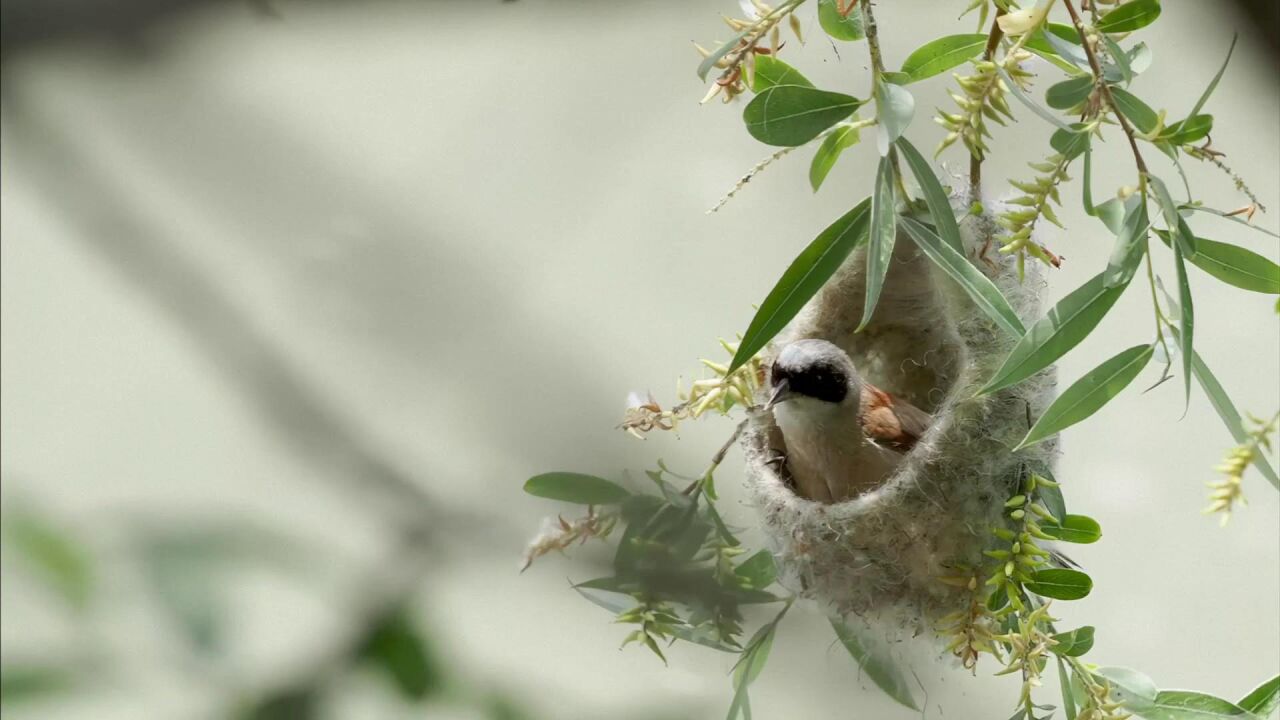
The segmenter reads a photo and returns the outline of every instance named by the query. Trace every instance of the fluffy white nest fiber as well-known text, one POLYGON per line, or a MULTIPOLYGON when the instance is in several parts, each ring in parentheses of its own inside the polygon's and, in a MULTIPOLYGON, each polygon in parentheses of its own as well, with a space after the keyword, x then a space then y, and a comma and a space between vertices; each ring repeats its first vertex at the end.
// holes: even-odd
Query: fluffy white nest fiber
MULTIPOLYGON (((858 250, 775 343, 774 349, 797 338, 824 338, 845 349, 868 381, 933 413, 933 426, 881 487, 845 502, 824 505, 796 495, 779 471, 778 455, 786 445, 769 415, 753 418, 742 440, 746 452, 748 493, 761 515, 786 585, 801 595, 829 604, 840 614, 902 613, 917 620, 939 617, 968 601, 968 592, 938 580, 980 565, 991 540, 991 527, 1001 522, 1003 505, 1029 471, 1051 469, 1056 453, 1056 439, 1011 453, 1029 428, 1028 419, 1038 417, 1052 399, 1055 382, 1052 368, 1010 388, 975 398, 975 392, 991 377, 1015 343, 971 301, 961 288, 921 254, 908 235, 900 232, 886 283, 871 325, 855 334, 864 307, 865 252, 858 250)), ((1020 284, 1013 258, 998 254, 998 227, 989 211, 983 216, 967 216, 960 224, 967 255, 972 259, 991 240, 988 257, 994 265, 975 259, 974 264, 991 278, 1028 326, 1037 318, 1043 282, 1032 262, 1020 284)))

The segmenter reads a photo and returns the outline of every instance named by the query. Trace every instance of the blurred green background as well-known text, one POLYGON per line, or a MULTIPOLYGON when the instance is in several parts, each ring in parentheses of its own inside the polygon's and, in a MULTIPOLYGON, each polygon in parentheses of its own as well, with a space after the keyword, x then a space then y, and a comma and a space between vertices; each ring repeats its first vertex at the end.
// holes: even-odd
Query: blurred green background
MULTIPOLYGON (((672 468, 700 469, 731 427, 713 419, 638 443, 616 430, 627 391, 651 389, 662 401, 745 322, 784 266, 822 228, 870 190, 873 149, 855 147, 816 196, 808 190, 805 149, 769 168, 715 216, 704 213, 767 150, 744 133, 738 107, 702 106, 691 42, 728 37, 717 13, 737 14, 732 0, 102 3, 3 3, 1 382, 3 513, 0 670, 5 718, 101 718, 721 718, 728 702, 731 656, 676 647, 668 669, 643 649, 617 650, 625 631, 568 589, 607 557, 594 547, 517 572, 523 543, 557 507, 519 492, 526 477, 552 468, 635 475, 662 456, 672 468)), ((1249 505, 1224 529, 1200 514, 1214 466, 1232 442, 1201 395, 1185 418, 1174 382, 1151 394, 1130 393, 1066 435, 1059 475, 1070 503, 1102 521, 1105 541, 1074 552, 1098 584, 1090 598, 1057 609, 1067 624, 1098 625, 1095 661, 1141 668, 1159 683, 1237 698, 1280 667, 1280 501, 1264 480, 1249 476, 1249 505)), ((1267 39, 1222 3, 1171 3, 1146 36, 1156 62, 1133 88, 1153 106, 1183 112, 1212 75, 1237 28, 1242 44, 1212 103, 1219 147, 1272 211, 1257 222, 1274 229, 1280 204, 1280 94, 1267 39)), ((814 608, 792 613, 752 698, 758 718, 909 717, 861 678, 814 608)), ((1280 329, 1271 302, 1197 277, 1198 346, 1242 408, 1267 415, 1280 403, 1280 329)), ((927 718, 1006 717, 1017 686, 984 663, 974 679, 924 641, 901 648, 928 694, 927 718)), ((877 10, 890 66, 928 37, 972 28, 959 0, 884 0, 877 10)), ((1096 272, 1112 240, 1081 211, 1073 185, 1051 246, 1068 260, 1046 290, 1054 298, 1096 272)), ((827 41, 807 14, 808 45, 789 43, 783 55, 821 85, 865 96, 865 49, 827 41)), ((1067 379, 1151 332, 1147 300, 1131 292, 1098 332, 1059 365, 1067 379)), ((1026 148, 1046 148, 1052 128, 1015 106, 1022 122, 996 133, 987 184, 1021 174, 1026 148)), ((912 140, 931 148, 941 135, 928 116, 947 101, 943 77, 919 88, 912 140)), ((1275 240, 1210 217, 1200 233, 1276 257, 1275 240)), ((1187 167, 1208 202, 1227 209, 1244 203, 1215 169, 1187 167)), ((1129 160, 1115 135, 1094 179, 1100 190, 1132 181, 1129 160)), ((750 527, 732 455, 719 481, 732 522, 750 527)), ((966 168, 959 149, 942 157, 954 173, 966 168)))

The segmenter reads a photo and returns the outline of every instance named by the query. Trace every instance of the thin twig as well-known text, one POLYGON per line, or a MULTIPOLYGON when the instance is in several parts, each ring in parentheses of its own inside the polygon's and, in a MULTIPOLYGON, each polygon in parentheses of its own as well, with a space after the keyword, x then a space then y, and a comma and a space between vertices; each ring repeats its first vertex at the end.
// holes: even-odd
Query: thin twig
MULTIPOLYGON (((992 21, 987 41, 983 54, 983 60, 989 62, 994 59, 995 52, 1003 35, 998 20, 1006 11, 997 5, 996 14, 992 21)), ((969 174, 971 194, 975 199, 980 196, 981 188, 981 167, 983 160, 982 156, 970 152, 969 174)))

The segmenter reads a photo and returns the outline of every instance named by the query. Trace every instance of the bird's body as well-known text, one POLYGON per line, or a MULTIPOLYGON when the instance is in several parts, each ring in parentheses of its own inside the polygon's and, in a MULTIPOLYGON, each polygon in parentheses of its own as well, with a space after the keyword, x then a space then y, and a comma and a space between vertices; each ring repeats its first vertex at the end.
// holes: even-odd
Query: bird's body
POLYGON ((846 353, 827 341, 806 339, 785 346, 773 364, 770 381, 774 389, 770 405, 786 445, 787 463, 799 494, 820 502, 842 502, 877 486, 895 470, 902 457, 927 429, 932 418, 922 411, 863 381, 846 353))

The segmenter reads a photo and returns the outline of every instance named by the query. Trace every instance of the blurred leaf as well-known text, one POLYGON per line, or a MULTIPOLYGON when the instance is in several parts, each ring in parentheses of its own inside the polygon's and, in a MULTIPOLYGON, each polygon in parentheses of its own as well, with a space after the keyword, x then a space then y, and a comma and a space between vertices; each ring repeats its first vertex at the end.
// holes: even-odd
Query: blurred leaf
POLYGON ((913 51, 902 64, 901 72, 909 76, 909 82, 913 82, 937 75, 960 65, 983 51, 987 42, 987 34, 958 34, 941 37, 931 41, 913 51))
POLYGON ((873 316, 892 259, 896 236, 896 216, 893 180, 894 169, 891 157, 887 156, 880 159, 871 203, 871 216, 866 257, 865 299, 864 312, 857 330, 864 328, 873 316))
POLYGON ((877 147, 881 156, 889 155, 890 147, 902 136, 914 117, 915 100, 910 91, 899 85, 888 82, 879 82, 876 88, 876 98, 879 123, 877 131, 877 147))
POLYGON ((1119 6, 1102 17, 1096 26, 1099 31, 1106 33, 1125 33, 1140 29, 1152 23, 1159 17, 1161 10, 1159 0, 1134 0, 1119 6))
POLYGON ((897 143, 898 148, 920 187, 939 236, 957 253, 963 254, 963 244, 948 196, 942 187, 929 163, 906 138, 902 136, 897 143))
POLYGON ((1234 34, 1226 56, 1222 64, 1196 103, 1188 114, 1188 117, 1194 117, 1198 115, 1216 88, 1228 65, 1231 58, 1238 39, 1238 35, 1234 34))
POLYGON ((817 236, 791 264, 759 307, 740 343, 730 367, 731 373, 756 355, 780 331, 786 326, 837 270, 854 248, 866 240, 868 227, 870 199, 865 199, 817 236))
POLYGON ((606 505, 619 503, 630 497, 631 493, 617 484, 605 479, 589 475, 571 472, 551 472, 538 475, 529 479, 524 486, 525 492, 540 497, 572 503, 591 505, 606 505))
POLYGON ((1277 675, 1259 686, 1237 703, 1241 708, 1265 719, 1280 708, 1280 675, 1277 675))
POLYGON ((777 574, 777 568, 772 554, 767 550, 760 550, 738 565, 735 570, 735 574, 745 583, 745 587, 755 589, 765 589, 775 581, 777 574))
POLYGON ((1066 61, 1075 67, 1087 71, 1091 71, 1091 65, 1085 52, 1079 44, 1079 39, 1072 28, 1072 38, 1065 39, 1051 32, 1043 34, 1043 38, 1046 44, 1053 50, 1054 54, 1066 61))
POLYGON ((1040 417, 1015 450, 1040 442, 1065 429, 1091 416, 1129 385, 1147 364, 1152 356, 1154 349, 1153 345, 1145 344, 1132 347, 1117 354, 1087 373, 1061 394, 1040 417))
POLYGON ((829 617, 830 622, 839 640, 867 676, 883 691, 891 698, 902 705, 913 710, 920 710, 913 696, 912 689, 905 674, 889 654, 876 642, 865 633, 836 617, 829 617))
POLYGON ((1182 690, 1160 690, 1150 705, 1142 705, 1131 710, 1146 720, 1210 720, 1228 718, 1235 720, 1258 720, 1257 716, 1226 700, 1202 693, 1182 690))
POLYGON ((1055 151, 1063 155, 1068 161, 1077 157, 1089 148, 1091 141, 1090 133, 1083 130, 1085 126, 1079 123, 1072 125, 1074 132, 1061 129, 1055 131, 1050 140, 1050 144, 1055 151))
POLYGON ((1108 287, 1116 287, 1126 285, 1132 280, 1147 250, 1147 240, 1150 223, 1145 202, 1140 194, 1134 193, 1124 204, 1124 217, 1117 233, 1117 239, 1104 274, 1104 284, 1108 287))
POLYGON ((1086 75, 1067 79, 1054 84, 1047 89, 1045 99, 1046 104, 1051 108, 1059 110, 1067 110, 1085 101, 1093 89, 1094 83, 1092 76, 1086 75))
POLYGON ((500 693, 495 693, 486 698, 484 716, 488 720, 532 720, 532 716, 526 712, 521 703, 512 698, 500 693))
POLYGON ((269 696, 237 713, 238 720, 317 720, 320 716, 320 694, 318 688, 311 686, 284 689, 269 696))
POLYGON ((789 602, 773 620, 760 628, 747 644, 733 670, 735 692, 726 720, 733 720, 740 716, 749 720, 751 716, 748 693, 748 686, 756 680, 767 662, 777 627, 780 622, 790 608, 789 602))
POLYGON ((1175 243, 1181 247, 1184 257, 1188 259, 1194 258, 1197 253, 1196 239, 1185 220, 1180 214, 1178 205, 1172 198, 1165 184, 1158 178, 1148 174, 1147 179, 1163 215, 1168 230, 1174 234, 1175 243))
POLYGON ((1083 51, 1075 50, 1068 53, 1070 60, 1065 59, 1057 48, 1057 43, 1051 44, 1049 40, 1049 35, 1053 35, 1057 40, 1064 40, 1077 48, 1079 47, 1079 38, 1074 28, 1070 26, 1053 23, 1048 23, 1046 29, 1037 30, 1033 36, 1025 43, 1024 48, 1035 53, 1069 74, 1079 74, 1082 68, 1088 69, 1088 62, 1085 56, 1083 65, 1077 62, 1077 56, 1083 56, 1083 51))
POLYGON ((809 87, 813 87, 812 83, 793 67, 782 61, 770 55, 757 55, 754 60, 755 64, 753 78, 752 90, 758 93, 770 87, 781 85, 793 85, 809 87))
POLYGON ((962 255, 954 250, 925 226, 909 217, 903 216, 900 220, 904 228, 924 254, 957 283, 983 312, 1005 332, 1015 338, 1021 337, 1025 330, 1020 320, 998 288, 962 255))
POLYGON ((1101 529, 1099 523, 1091 517, 1080 515, 1068 515, 1063 516, 1060 524, 1048 521, 1042 523, 1041 528, 1045 533, 1066 542, 1081 544, 1088 544, 1098 541, 1101 537, 1101 529))
POLYGON ((69 668, 42 664, 12 663, 6 662, 0 669, 0 707, 9 708, 14 704, 42 700, 65 693, 76 686, 76 673, 69 668))
POLYGON ((7 509, 4 515, 3 530, 7 545, 15 551, 20 559, 34 574, 68 603, 75 610, 82 611, 89 605, 93 588, 93 580, 90 555, 87 549, 57 524, 30 508, 18 505, 7 509))
POLYGON ((1280 234, 1272 231, 1241 218, 1231 215, 1219 210, 1201 205, 1184 204, 1179 206, 1179 211, 1184 210, 1196 212, 1200 212, 1214 215, 1242 226, 1262 233, 1274 238, 1280 239, 1280 234))
POLYGON ((1083 598, 1090 593, 1092 586, 1092 579, 1086 574, 1077 570, 1061 568, 1051 568, 1035 571, 1032 575, 1032 581, 1024 584, 1027 590, 1042 597, 1064 600, 1073 600, 1083 598))
POLYGON ((1116 109, 1135 125, 1139 131, 1145 134, 1151 133, 1158 125, 1160 121, 1158 114, 1153 110, 1142 100, 1125 89, 1114 86, 1110 88, 1110 93, 1115 101, 1116 109))
POLYGON ((376 669, 385 674, 399 693, 408 700, 419 701, 442 690, 445 685, 439 662, 431 657, 423 635, 410 615, 404 609, 396 609, 374 623, 368 630, 368 636, 357 648, 355 660, 376 669))
POLYGON ((1072 132, 1072 127, 1057 116, 1047 110, 1026 94, 1008 74, 1005 70, 997 68, 997 72, 1012 95, 1027 107, 1046 121, 1058 128, 1072 132))
POLYGON ((826 91, 802 85, 775 85, 760 92, 744 109, 743 119, 749 133, 758 140, 768 145, 793 147, 805 144, 833 125, 850 117, 864 102, 848 95, 826 91))
POLYGON ((1002 366, 978 393, 985 394, 1010 386, 1027 378, 1047 367, 1083 340, 1099 323, 1128 286, 1106 287, 1103 274, 1098 274, 1061 300, 1047 315, 1032 326, 1014 348, 1002 366))
POLYGON ((1179 320, 1179 332, 1180 350, 1182 354, 1184 378, 1185 404, 1189 406, 1192 377, 1192 361, 1194 354, 1193 344, 1194 340, 1194 309, 1192 293, 1187 275, 1182 245, 1175 244, 1173 249, 1179 290, 1180 313, 1179 320))
POLYGON ((707 57, 702 60, 697 69, 697 74, 700 79, 705 80, 711 70, 720 59, 727 55, 739 46, 740 42, 746 36, 746 30, 737 34, 720 46, 707 57))
POLYGON ((833 38, 844 41, 855 41, 863 39, 865 35, 860 11, 855 7, 847 16, 842 17, 836 5, 835 0, 818 0, 818 14, 819 24, 826 33, 833 38))
POLYGON ((1068 657, 1078 657, 1087 653, 1093 647, 1095 630, 1094 626, 1084 626, 1071 631, 1057 634, 1052 637, 1058 644, 1052 648, 1055 653, 1068 657))
MULTIPOLYGON (((1237 444, 1244 444, 1250 440, 1244 427, 1242 417, 1216 377, 1198 354, 1193 353, 1192 371, 1216 411, 1237 444)), ((1264 453, 1255 453, 1254 465, 1275 488, 1280 489, 1280 477, 1270 465, 1264 453)))
MULTIPOLYGON (((1239 288, 1250 291, 1271 294, 1280 294, 1280 266, 1265 257, 1245 248, 1196 236, 1195 242, 1197 249, 1196 256, 1187 259, 1197 267, 1222 281, 1239 288)), ((1166 245, 1171 245, 1171 235, 1166 231, 1156 231, 1166 245)))
POLYGON ((164 608, 168 612, 193 648, 203 653, 213 653, 221 650, 227 612, 222 568, 216 566, 225 558, 218 558, 214 549, 154 538, 142 546, 141 556, 144 573, 164 608))
POLYGON ((816 152, 810 165, 809 178, 811 186, 816 193, 844 150, 858 143, 860 139, 860 130, 851 126, 845 126, 837 129, 825 138, 816 152))

